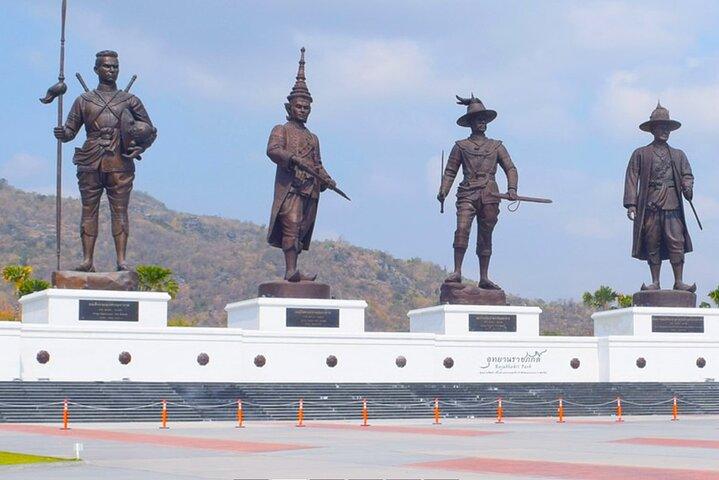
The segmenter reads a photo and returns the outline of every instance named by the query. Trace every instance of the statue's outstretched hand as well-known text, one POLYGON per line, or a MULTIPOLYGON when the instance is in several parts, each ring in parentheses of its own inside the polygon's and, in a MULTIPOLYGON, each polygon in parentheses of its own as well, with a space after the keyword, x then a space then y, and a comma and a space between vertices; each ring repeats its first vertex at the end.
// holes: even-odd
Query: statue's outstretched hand
POLYGON ((637 210, 635 206, 631 206, 627 208, 627 217, 630 219, 628 220, 634 221, 636 216, 637 210))
POLYGON ((516 189, 508 189, 507 195, 508 195, 510 201, 517 201, 518 199, 518 195, 516 189))
POLYGON ((446 198, 446 194, 444 192, 440 191, 437 196, 437 200, 441 203, 444 202, 445 198, 446 198))

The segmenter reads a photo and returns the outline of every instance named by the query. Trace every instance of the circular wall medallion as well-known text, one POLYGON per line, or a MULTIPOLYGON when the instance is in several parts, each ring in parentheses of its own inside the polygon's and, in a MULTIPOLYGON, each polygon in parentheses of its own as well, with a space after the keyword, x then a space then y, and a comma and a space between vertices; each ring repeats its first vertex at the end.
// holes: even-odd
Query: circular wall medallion
POLYGON ((124 351, 119 354, 119 355, 118 359, 121 364, 126 365, 130 363, 132 358, 130 353, 125 351, 124 351))
POLYGON ((702 368, 704 368, 706 365, 706 361, 703 357, 699 357, 698 359, 697 357, 696 363, 697 367, 702 368))
POLYGON ((266 363, 266 359, 265 356, 261 355, 257 355, 254 359, 254 362, 255 366, 259 367, 263 367, 266 363))
POLYGON ((636 366, 639 368, 644 368, 646 365, 646 361, 643 357, 639 357, 636 361, 636 366))
POLYGON ((209 355, 203 352, 204 353, 200 353, 197 357, 197 362, 199 365, 204 366, 208 364, 209 362, 209 355))
POLYGON ((48 352, 44 350, 41 350, 37 352, 36 357, 37 362, 41 364, 45 364, 49 362, 50 356, 48 352))
POLYGON ((570 362, 570 364, 571 368, 576 369, 578 369, 581 363, 579 359, 577 358, 572 358, 570 362))
POLYGON ((331 355, 327 357, 326 362, 327 366, 331 367, 332 368, 336 366, 338 362, 337 357, 333 355, 331 355))
POLYGON ((407 361, 405 357, 403 356, 398 356, 395 361, 397 367, 402 368, 406 366, 407 361))
POLYGON ((446 357, 443 362, 444 367, 448 369, 452 368, 454 364, 454 359, 453 361, 452 357, 446 357))

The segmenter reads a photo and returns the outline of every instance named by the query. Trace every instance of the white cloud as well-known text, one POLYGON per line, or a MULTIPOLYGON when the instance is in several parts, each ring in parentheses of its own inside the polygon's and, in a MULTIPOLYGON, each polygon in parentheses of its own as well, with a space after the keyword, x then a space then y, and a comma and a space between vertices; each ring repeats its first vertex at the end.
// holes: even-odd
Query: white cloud
POLYGON ((711 134, 716 135, 719 131, 719 83, 705 82, 704 81, 692 83, 676 75, 668 84, 654 87, 649 86, 655 78, 650 71, 618 71, 611 74, 606 82, 604 90, 594 108, 597 119, 619 136, 635 135, 639 124, 648 119, 658 100, 670 111, 670 115, 689 127, 690 135, 711 134))
POLYGON ((625 52, 630 50, 673 49, 686 45, 693 37, 691 30, 683 28, 686 22, 674 12, 658 5, 650 5, 627 2, 604 2, 589 2, 573 4, 567 13, 567 17, 576 39, 582 47, 594 50, 607 50, 620 49, 625 52))

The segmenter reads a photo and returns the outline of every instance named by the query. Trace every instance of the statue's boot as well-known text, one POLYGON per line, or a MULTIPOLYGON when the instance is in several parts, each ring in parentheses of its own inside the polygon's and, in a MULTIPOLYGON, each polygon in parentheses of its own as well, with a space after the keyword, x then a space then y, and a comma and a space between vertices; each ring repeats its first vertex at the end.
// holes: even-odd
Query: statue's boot
POLYGON ((447 277, 444 281, 446 283, 461 283, 462 279, 462 276, 461 271, 455 271, 447 277))
POLYGON ((672 264, 673 274, 674 272, 675 282, 673 288, 674 290, 687 291, 692 293, 696 292, 696 284, 690 285, 683 282, 683 270, 684 262, 681 260, 675 260, 672 264))
POLYGON ((84 272, 94 272, 96 271, 93 264, 92 260, 88 261, 84 261, 74 269, 75 271, 84 272))
POLYGON ((501 287, 490 280, 487 278, 480 279, 480 280, 478 284, 479 287, 485 289, 497 290, 501 290, 501 287))
POLYGON ((641 287, 642 292, 643 291, 649 291, 660 290, 661 288, 659 282, 653 282, 648 285, 647 285, 643 283, 641 287))
POLYGON ((81 236, 81 240, 83 251, 83 261, 79 266, 75 268, 75 271, 84 272, 95 272, 93 257, 96 238, 95 236, 88 235, 83 233, 81 236))
POLYGON ((127 242, 128 238, 128 234, 124 231, 114 236, 114 241, 116 250, 117 262, 116 271, 129 271, 129 267, 128 267, 125 259, 126 255, 127 242))
POLYGON ((675 282, 673 289, 676 290, 683 291, 687 291, 692 293, 696 292, 697 287, 696 284, 689 285, 683 282, 675 282))
POLYGON ((303 274, 299 269, 295 269, 291 271, 288 271, 285 275, 285 280, 292 282, 309 281, 313 281, 317 278, 317 274, 303 274))

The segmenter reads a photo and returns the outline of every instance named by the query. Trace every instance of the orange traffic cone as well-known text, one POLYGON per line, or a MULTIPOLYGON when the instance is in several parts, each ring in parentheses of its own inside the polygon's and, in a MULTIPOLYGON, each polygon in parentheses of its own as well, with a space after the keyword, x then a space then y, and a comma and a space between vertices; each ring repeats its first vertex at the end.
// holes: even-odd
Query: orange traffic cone
POLYGON ((303 399, 301 398, 300 397, 297 415, 297 427, 304 427, 303 421, 304 417, 303 399))
POLYGON ((161 425, 160 429, 168 429, 167 424, 168 415, 167 406, 167 401, 163 399, 162 401, 161 420, 161 425))
POLYGON ((623 422, 622 416, 622 412, 621 399, 617 396, 616 403, 617 401, 616 412, 616 418, 617 416, 616 422, 623 422))
POLYGON ((677 421, 678 419, 678 408, 677 397, 675 396, 673 397, 672 414, 672 421, 677 421))
POLYGON ((365 427, 369 426, 368 423, 368 417, 367 400, 363 398, 362 403, 362 419, 363 421, 362 426, 365 427))
POLYGON ((63 403, 63 407, 62 416, 63 426, 60 430, 69 430, 68 424, 69 422, 69 411, 68 400, 64 399, 63 403))
POLYGON ((557 423, 565 423, 564 418, 564 413, 563 400, 560 396, 559 400, 558 409, 558 418, 557 423))
POLYGON ((433 411, 434 417, 434 424, 437 425, 441 424, 440 419, 440 410, 438 398, 435 398, 433 411))
POLYGON ((237 424, 236 428, 244 428, 243 422, 244 420, 242 405, 242 400, 238 398, 237 403, 237 420, 238 424, 237 424))
POLYGON ((504 413, 503 410, 502 401, 501 396, 499 399, 498 397, 497 414, 497 419, 495 423, 499 424, 504 423, 503 420, 504 413))

